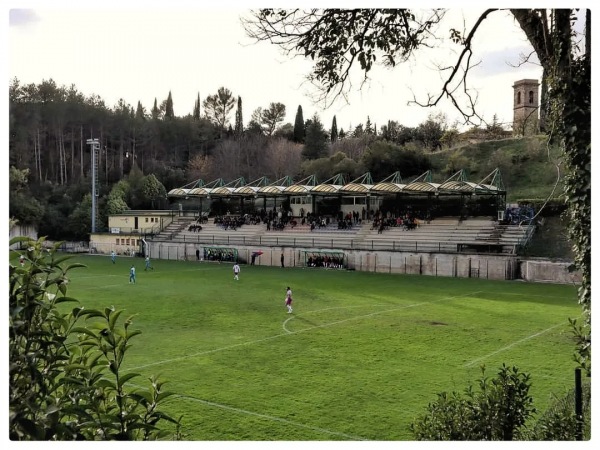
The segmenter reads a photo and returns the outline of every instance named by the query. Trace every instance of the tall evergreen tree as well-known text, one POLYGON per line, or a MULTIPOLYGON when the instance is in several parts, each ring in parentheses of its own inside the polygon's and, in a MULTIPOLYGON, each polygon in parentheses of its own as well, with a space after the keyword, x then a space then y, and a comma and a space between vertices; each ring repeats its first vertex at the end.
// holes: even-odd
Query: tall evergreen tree
POLYGON ((145 119, 145 111, 139 100, 138 102, 135 115, 136 120, 137 119, 145 119))
POLYGON ((337 141, 338 139, 338 132, 337 125, 336 116, 334 116, 332 121, 331 132, 331 141, 332 143, 337 141))
POLYGON ((195 102, 193 113, 193 120, 198 121, 200 120, 200 95, 198 92, 197 98, 195 102))
POLYGON ((244 129, 243 127, 242 104, 242 100, 240 96, 238 96, 238 101, 235 119, 235 129, 234 133, 237 140, 240 140, 243 134, 244 129))
POLYGON ((303 143, 305 138, 305 125, 303 117, 303 113, 301 105, 299 105, 295 119, 294 132, 293 138, 294 142, 303 143))
POLYGON ((372 126, 370 119, 370 118, 368 115, 364 131, 365 134, 374 134, 372 126))
POLYGON ((170 120, 174 118, 174 113, 172 95, 170 90, 166 101, 165 110, 165 120, 170 120))
POLYGON ((160 110, 157 105, 157 100, 155 96, 154 104, 151 113, 152 119, 158 119, 160 116, 160 110))
POLYGON ((302 155, 303 159, 318 159, 327 156, 328 147, 327 142, 328 136, 316 112, 315 114, 307 123, 304 150, 303 148, 302 155))

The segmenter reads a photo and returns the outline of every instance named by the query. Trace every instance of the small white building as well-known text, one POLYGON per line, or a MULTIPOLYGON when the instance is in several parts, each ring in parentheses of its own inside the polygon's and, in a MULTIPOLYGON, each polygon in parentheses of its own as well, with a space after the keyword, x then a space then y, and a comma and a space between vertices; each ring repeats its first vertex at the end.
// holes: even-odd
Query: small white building
POLYGON ((118 255, 134 256, 136 254, 145 254, 144 241, 145 236, 159 233, 164 228, 170 224, 177 215, 177 212, 169 210, 149 210, 145 211, 141 210, 133 210, 109 216, 108 221, 108 232, 95 232, 90 235, 90 252, 95 253, 108 254, 114 251, 118 255))

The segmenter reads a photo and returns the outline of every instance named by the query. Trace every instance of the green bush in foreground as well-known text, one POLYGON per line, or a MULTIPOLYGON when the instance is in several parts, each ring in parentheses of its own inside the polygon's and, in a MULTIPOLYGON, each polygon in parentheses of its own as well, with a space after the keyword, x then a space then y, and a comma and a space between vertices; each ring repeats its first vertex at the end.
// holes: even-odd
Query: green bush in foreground
MULTIPOLYGON (((528 429, 524 437, 527 440, 560 441, 572 441, 577 440, 578 421, 575 412, 575 392, 572 390, 561 397, 556 397, 554 403, 536 420, 535 424, 528 429)), ((581 424, 582 438, 588 441, 591 437, 591 387, 589 383, 583 385, 582 401, 583 411, 583 420, 581 424)))
POLYGON ((11 240, 10 244, 23 243, 26 247, 24 264, 9 265, 9 377, 10 393, 9 434, 11 440, 150 440, 169 437, 169 433, 158 427, 165 421, 176 424, 178 431, 180 422, 159 411, 159 404, 172 393, 163 391, 163 383, 154 377, 150 378, 150 388, 144 389, 136 388, 129 383, 139 374, 132 373, 122 374, 120 368, 131 339, 141 331, 131 330, 131 316, 121 325, 117 324, 123 311, 110 308, 102 310, 87 310, 79 305, 66 314, 58 312, 57 304, 68 302, 78 303, 76 299, 67 297, 68 271, 84 265, 74 264, 64 268, 60 265, 70 257, 59 256, 57 252, 60 243, 49 249, 43 249, 44 238, 37 241, 22 237, 11 240))
POLYGON ((464 397, 454 391, 450 396, 445 392, 438 394, 438 400, 428 405, 428 413, 410 425, 416 440, 450 440, 489 441, 496 440, 509 441, 518 439, 521 428, 535 411, 532 397, 528 394, 531 384, 529 375, 521 372, 515 367, 509 368, 503 365, 494 379, 485 378, 485 368, 482 366, 482 376, 479 382, 479 391, 475 391, 471 385, 466 389, 464 397))

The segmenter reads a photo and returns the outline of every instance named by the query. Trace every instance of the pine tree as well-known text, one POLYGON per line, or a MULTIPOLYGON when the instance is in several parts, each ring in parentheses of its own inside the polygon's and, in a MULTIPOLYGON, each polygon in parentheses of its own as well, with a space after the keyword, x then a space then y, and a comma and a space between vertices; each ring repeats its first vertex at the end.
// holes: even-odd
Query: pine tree
POLYGON ((295 119, 293 138, 294 142, 300 143, 304 143, 306 128, 305 130, 305 125, 303 117, 302 107, 299 105, 295 119))
POLYGON ((244 128, 243 128, 242 105, 242 101, 240 96, 238 96, 238 101, 236 113, 235 124, 235 136, 236 140, 240 140, 243 134, 244 128))
POLYGON ((267 136, 272 136, 276 129, 278 125, 283 121, 285 117, 286 111, 285 105, 281 103, 276 103, 272 102, 267 109, 263 110, 260 122, 267 136))
POLYGON ((173 102, 171 92, 170 90, 166 101, 165 114, 165 120, 174 118, 173 102))
POLYGON ((218 89, 218 94, 210 95, 203 101, 204 112, 205 116, 222 131, 226 131, 229 120, 228 116, 235 104, 235 100, 231 91, 224 87, 218 89))
POLYGON ((311 120, 307 120, 305 144, 302 153, 303 159, 318 159, 327 156, 328 145, 327 142, 328 136, 319 118, 316 113, 311 120))
POLYGON ((337 141, 338 139, 338 132, 337 125, 336 116, 334 116, 332 121, 331 134, 331 141, 332 143, 337 141))

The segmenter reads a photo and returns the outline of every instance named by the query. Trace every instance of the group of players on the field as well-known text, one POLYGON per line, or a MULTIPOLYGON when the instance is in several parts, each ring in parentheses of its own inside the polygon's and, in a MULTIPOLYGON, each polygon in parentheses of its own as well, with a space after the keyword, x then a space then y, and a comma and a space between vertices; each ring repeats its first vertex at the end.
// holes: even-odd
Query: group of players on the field
MULTIPOLYGON (((289 286, 286 289, 286 296, 284 301, 289 313, 293 313, 292 304, 292 292, 289 286)), ((136 265, 132 264, 129 270, 129 284, 136 284, 136 271, 135 266, 136 265)), ((239 275, 241 270, 239 264, 236 262, 233 266, 234 280, 239 282, 239 275)), ((146 256, 145 261, 145 271, 154 270, 150 262, 149 256, 146 256)), ((111 260, 114 265, 116 262, 116 254, 113 250, 111 253, 111 260)))

